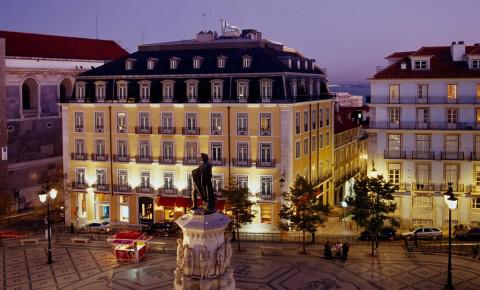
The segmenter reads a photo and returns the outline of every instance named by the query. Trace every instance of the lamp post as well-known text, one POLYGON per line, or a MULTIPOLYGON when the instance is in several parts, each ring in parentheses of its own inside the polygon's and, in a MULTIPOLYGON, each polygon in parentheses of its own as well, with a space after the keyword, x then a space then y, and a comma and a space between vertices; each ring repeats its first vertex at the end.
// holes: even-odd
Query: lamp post
POLYGON ((47 229, 48 249, 48 259, 47 264, 51 264, 53 262, 52 258, 51 239, 51 235, 50 214, 50 199, 53 200, 56 198, 57 194, 57 190, 53 188, 46 192, 43 189, 39 194, 39 198, 42 204, 43 203, 47 202, 47 229))
POLYGON ((451 210, 457 208, 457 199, 454 195, 452 187, 452 183, 451 182, 447 185, 449 186, 447 191, 444 196, 445 201, 449 209, 449 232, 448 253, 448 272, 446 289, 454 289, 452 278, 452 246, 451 225, 451 210))

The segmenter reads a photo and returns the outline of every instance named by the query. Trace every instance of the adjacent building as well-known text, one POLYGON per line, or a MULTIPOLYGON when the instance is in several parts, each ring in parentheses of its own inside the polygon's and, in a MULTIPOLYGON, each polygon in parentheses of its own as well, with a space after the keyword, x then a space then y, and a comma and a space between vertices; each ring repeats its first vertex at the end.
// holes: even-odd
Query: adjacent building
POLYGON ((423 47, 415 51, 396 52, 387 57, 388 67, 381 69, 371 79, 371 94, 369 136, 369 157, 372 161, 371 168, 400 187, 395 197, 399 209, 395 214, 403 227, 418 225, 446 227, 448 223, 448 209, 445 205, 443 195, 448 190, 448 184, 452 183, 454 192, 459 199, 458 208, 452 214, 454 224, 463 224, 473 226, 480 226, 480 127, 480 44, 468 46, 462 41, 447 46, 423 47))
POLYGON ((221 191, 232 180, 240 187, 248 187, 252 194, 251 199, 256 202, 252 209, 255 214, 254 223, 277 226, 282 191, 287 190, 297 175, 302 175, 316 184, 319 200, 332 203, 334 199, 332 178, 333 160, 333 119, 332 100, 327 88, 325 73, 315 65, 314 60, 282 44, 264 39, 257 30, 224 30, 220 36, 211 31, 198 33, 195 39, 143 45, 139 46, 138 51, 77 76, 73 97, 62 99, 64 164, 67 182, 71 187, 70 198, 66 205, 66 220, 80 225, 94 221, 128 225, 172 220, 185 213, 191 205, 191 171, 199 165, 200 152, 208 153, 213 167, 213 186, 220 200, 218 206, 223 207, 221 191))
POLYGON ((332 93, 334 101, 341 107, 362 107, 364 104, 364 97, 359 95, 351 95, 350 93, 346 92, 335 92, 337 93, 332 93))
POLYGON ((72 94, 76 75, 89 69, 102 65, 105 61, 115 59, 128 53, 112 41, 47 35, 4 31, 0 31, 0 125, 2 129, 0 135, 1 158, 0 163, 0 194, 14 199, 14 209, 26 209, 38 203, 38 192, 42 182, 62 180, 62 143, 61 116, 57 101, 72 94))

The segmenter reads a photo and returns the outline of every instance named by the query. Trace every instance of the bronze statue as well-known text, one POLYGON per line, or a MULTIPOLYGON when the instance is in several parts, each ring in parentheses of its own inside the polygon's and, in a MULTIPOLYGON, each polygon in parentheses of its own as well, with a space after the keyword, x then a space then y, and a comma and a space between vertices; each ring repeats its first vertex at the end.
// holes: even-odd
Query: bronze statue
POLYGON ((192 191, 192 199, 193 205, 192 210, 198 209, 197 198, 197 192, 199 192, 201 197, 203 201, 207 206, 207 213, 211 213, 215 212, 215 203, 216 199, 212 183, 212 165, 208 161, 208 155, 204 153, 201 153, 201 158, 202 164, 197 168, 192 171, 193 186, 192 191))

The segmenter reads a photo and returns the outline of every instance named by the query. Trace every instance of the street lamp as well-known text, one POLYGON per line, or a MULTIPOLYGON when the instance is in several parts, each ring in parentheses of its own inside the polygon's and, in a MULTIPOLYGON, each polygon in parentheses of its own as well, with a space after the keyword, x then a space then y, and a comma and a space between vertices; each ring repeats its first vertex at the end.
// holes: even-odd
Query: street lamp
POLYGON ((452 261, 451 263, 452 255, 452 246, 451 225, 451 213, 452 209, 456 209, 457 207, 457 199, 454 195, 452 187, 452 183, 451 182, 447 184, 449 186, 447 191, 444 196, 446 204, 447 204, 449 211, 449 233, 448 254, 448 272, 446 289, 454 289, 453 283, 452 280, 452 261))
POLYGON ((46 192, 43 190, 38 194, 40 199, 41 203, 43 203, 47 202, 47 229, 48 249, 48 259, 47 263, 50 264, 53 262, 52 258, 51 239, 51 235, 50 214, 50 198, 52 201, 56 198, 57 194, 57 190, 53 188, 46 192))

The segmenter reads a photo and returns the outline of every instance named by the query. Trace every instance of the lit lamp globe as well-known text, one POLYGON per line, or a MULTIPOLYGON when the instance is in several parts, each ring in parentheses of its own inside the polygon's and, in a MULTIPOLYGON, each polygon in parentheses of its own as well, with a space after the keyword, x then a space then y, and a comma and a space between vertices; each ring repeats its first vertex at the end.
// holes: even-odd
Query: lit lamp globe
POLYGON ((49 193, 50 197, 52 200, 56 198, 57 197, 57 193, 58 193, 56 189, 52 188, 49 193))
POLYGON ((41 203, 45 203, 47 199, 47 194, 46 192, 42 190, 38 195, 41 203))
POLYGON ((450 210, 455 209, 457 208, 457 204, 458 200, 453 194, 447 199, 446 200, 447 205, 450 210))

